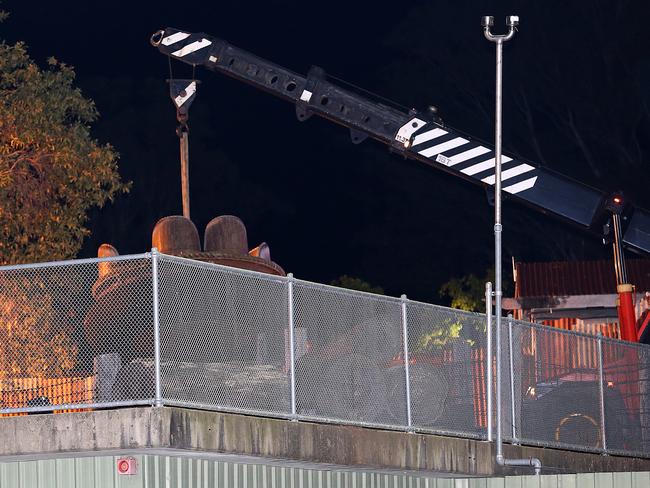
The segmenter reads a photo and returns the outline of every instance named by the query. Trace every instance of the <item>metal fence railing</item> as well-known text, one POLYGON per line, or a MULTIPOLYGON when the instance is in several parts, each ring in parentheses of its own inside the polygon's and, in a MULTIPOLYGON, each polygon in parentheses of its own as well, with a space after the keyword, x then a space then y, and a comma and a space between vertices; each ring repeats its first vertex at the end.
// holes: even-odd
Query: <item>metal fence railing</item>
POLYGON ((154 346, 152 322, 152 285, 151 258, 145 255, 2 267, 0 271, 0 413, 18 413, 26 411, 114 406, 151 403, 154 393, 149 387, 153 382, 149 366, 154 346))
MULTIPOLYGON (((138 405, 174 405, 277 417, 373 426, 487 439, 487 390, 487 372, 495 368, 495 357, 487 357, 486 316, 408 300, 370 294, 159 254, 155 251, 143 255, 0 267, 0 415, 138 405)), ((512 320, 502 320, 502 423, 504 439, 519 443, 650 457, 650 351, 649 347, 512 320)))

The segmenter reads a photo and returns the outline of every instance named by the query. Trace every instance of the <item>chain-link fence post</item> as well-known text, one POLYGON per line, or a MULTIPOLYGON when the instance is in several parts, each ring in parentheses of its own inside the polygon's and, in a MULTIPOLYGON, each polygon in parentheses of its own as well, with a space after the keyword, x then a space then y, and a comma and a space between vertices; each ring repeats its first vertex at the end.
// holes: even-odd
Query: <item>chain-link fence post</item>
POLYGON ((493 408, 492 395, 493 379, 492 340, 492 300, 493 294, 491 282, 487 282, 485 295, 486 309, 486 390, 486 414, 487 440, 492 442, 493 434, 492 422, 493 420, 493 408))
POLYGON ((295 370, 295 349, 294 326, 294 277, 292 273, 287 274, 288 280, 287 284, 288 296, 288 325, 289 355, 290 359, 289 363, 290 389, 290 399, 291 415, 295 421, 297 411, 296 410, 296 393, 295 370))
POLYGON ((513 343, 513 319, 512 314, 508 314, 508 330, 509 352, 510 387, 511 405, 511 425, 513 442, 517 442, 516 419, 515 394, 515 389, 514 385, 515 381, 514 370, 513 343))
POLYGON ((409 368, 410 364, 408 342, 408 331, 407 308, 407 297, 404 293, 401 297, 401 317, 403 341, 404 364, 405 378, 406 413, 407 415, 407 427, 410 429, 412 425, 411 398, 410 389, 410 372, 409 368))
POLYGON ((601 429, 602 447, 604 452, 607 452, 606 426, 605 415, 604 383, 603 366, 602 336, 599 332, 597 340, 598 359, 599 377, 599 391, 600 403, 601 429))
POLYGON ((161 387, 161 381, 160 334, 159 313, 158 260, 159 254, 155 246, 151 251, 152 273, 153 301, 153 315, 154 337, 154 360, 155 382, 155 393, 154 404, 157 408, 163 405, 161 387))

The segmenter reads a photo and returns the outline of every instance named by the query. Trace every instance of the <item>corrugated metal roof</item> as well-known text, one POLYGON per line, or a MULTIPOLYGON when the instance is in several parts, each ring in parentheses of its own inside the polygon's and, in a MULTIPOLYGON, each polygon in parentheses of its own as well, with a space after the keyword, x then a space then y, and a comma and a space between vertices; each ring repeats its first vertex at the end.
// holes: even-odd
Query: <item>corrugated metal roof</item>
MULTIPOLYGON (((616 283, 613 260, 608 260, 598 261, 528 263, 519 262, 515 264, 516 276, 515 298, 528 297, 616 294, 616 283)), ((629 280, 636 288, 638 292, 650 291, 650 260, 640 259, 626 260, 627 273, 629 280)))

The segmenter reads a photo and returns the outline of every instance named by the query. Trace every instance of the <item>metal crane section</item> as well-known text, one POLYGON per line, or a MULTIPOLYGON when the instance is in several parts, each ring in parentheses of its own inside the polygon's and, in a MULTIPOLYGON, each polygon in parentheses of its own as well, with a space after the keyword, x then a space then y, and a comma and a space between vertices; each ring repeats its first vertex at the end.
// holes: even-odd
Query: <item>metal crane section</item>
MULTIPOLYGON (((201 33, 192 33, 172 28, 166 28, 155 33, 150 40, 162 53, 193 66, 200 65, 252 85, 294 104, 298 120, 303 121, 315 114, 348 128, 353 143, 357 144, 369 137, 385 144, 393 151, 485 187, 492 187, 495 182, 495 156, 493 147, 448 126, 435 114, 428 111, 407 111, 346 89, 329 81, 322 69, 313 66, 305 77, 236 47, 223 40, 201 33)), ((512 155, 504 155, 502 172, 503 190, 514 198, 545 214, 551 214, 601 234, 600 227, 609 217, 603 207, 609 195, 572 179, 512 155)), ((637 250, 650 252, 650 212, 628 205, 625 214, 623 242, 637 250)))

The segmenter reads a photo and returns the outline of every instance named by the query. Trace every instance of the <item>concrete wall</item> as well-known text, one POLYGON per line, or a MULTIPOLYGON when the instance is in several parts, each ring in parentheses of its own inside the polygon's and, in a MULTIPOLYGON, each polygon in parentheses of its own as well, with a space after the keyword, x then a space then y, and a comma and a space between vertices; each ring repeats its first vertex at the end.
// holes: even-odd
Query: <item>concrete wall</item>
MULTIPOLYGON (((417 471, 421 473, 445 473, 454 475, 487 476, 502 474, 526 474, 531 471, 525 468, 517 472, 495 468, 493 444, 484 441, 371 429, 359 427, 291 421, 169 407, 156 408, 145 407, 52 415, 46 414, 0 419, 0 461, 15 460, 25 456, 42 456, 59 457, 63 454, 85 452, 99 454, 103 451, 133 449, 174 449, 179 451, 233 454, 273 460, 375 469, 417 471)), ((506 456, 520 458, 539 457, 548 472, 557 473, 588 472, 650 471, 650 460, 508 445, 504 449, 506 456)))

